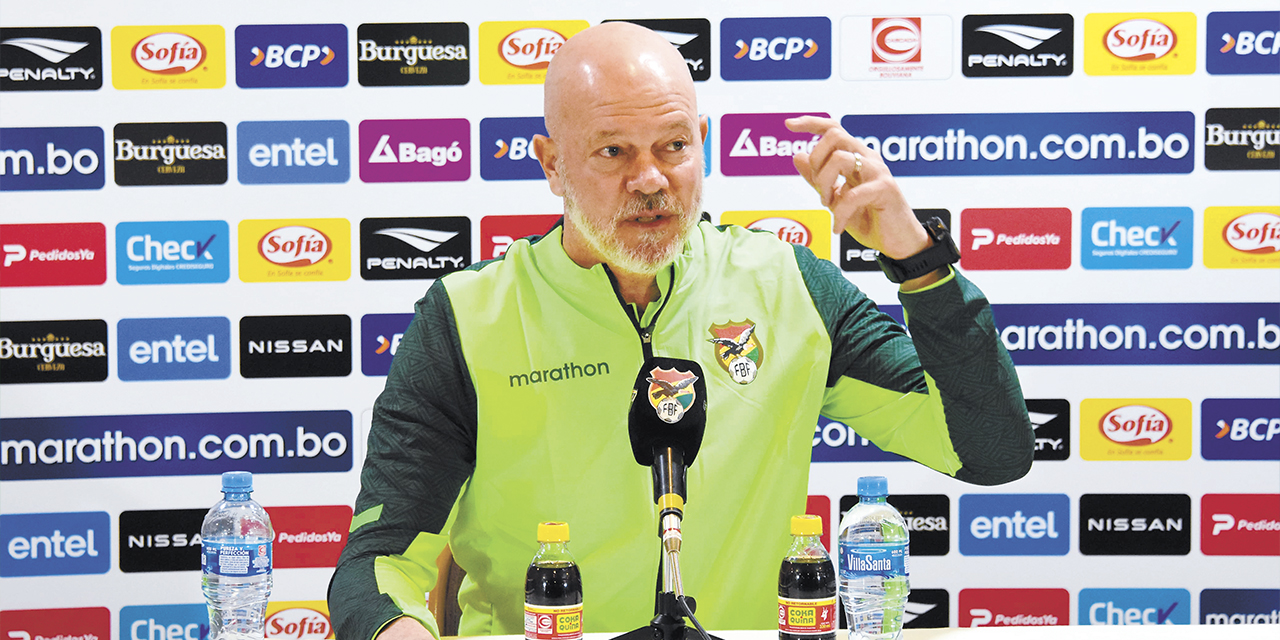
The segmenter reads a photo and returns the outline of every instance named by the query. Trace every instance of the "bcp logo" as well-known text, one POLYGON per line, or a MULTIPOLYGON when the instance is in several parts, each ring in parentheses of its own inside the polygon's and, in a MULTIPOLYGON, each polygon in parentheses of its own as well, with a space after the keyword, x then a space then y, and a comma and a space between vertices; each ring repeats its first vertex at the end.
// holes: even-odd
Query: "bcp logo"
POLYGON ((110 516, 105 512, 77 512, 0 515, 0 539, 3 543, 0 559, 0 577, 104 574, 110 569, 110 516))
POLYGON ((883 450, 866 438, 859 435, 848 425, 820 416, 813 432, 811 462, 888 461, 906 461, 907 459, 897 454, 883 450))
POLYGON ((481 219, 481 260, 487 260, 503 256, 513 243, 522 238, 546 235, 563 216, 552 214, 543 214, 541 215, 492 216, 486 216, 481 219))
POLYGON ((1211 399, 1203 400, 1201 407, 1201 454, 1205 460, 1280 460, 1280 399, 1211 399))
MULTIPOLYGON (((168 605, 135 605, 122 607, 120 611, 119 640, 158 640, 162 637, 166 640, 207 640, 210 628, 207 604, 170 604, 168 605)), ((99 640, 108 640, 106 635, 99 640)))
POLYGON ((1070 625, 1069 593, 1064 589, 962 589, 959 594, 959 627, 985 627, 1070 625))
POLYGON ((1211 74, 1280 74, 1280 41, 1276 37, 1280 30, 1280 11, 1259 11, 1255 12, 1209 12, 1207 20, 1205 51, 1207 72, 1211 74))
POLYGON ((98 27, 29 27, 0 29, 0 54, 4 55, 6 68, 0 68, 0 91, 98 90, 102 83, 102 37, 98 27))
POLYGON ((99 127, 57 127, 53 128, 0 128, 0 191, 84 189, 101 189, 106 181, 103 167, 104 133, 99 127))
POLYGON ((266 507, 276 535, 273 545, 273 563, 275 568, 294 568, 335 567, 339 556, 346 543, 352 512, 351 506, 331 506, 266 507))
POLYGON ((1084 32, 1084 69, 1088 75, 1190 75, 1196 70, 1196 15, 1190 12, 1172 13, 1091 13, 1086 16, 1084 32))
POLYGON ((177 221, 173 222, 121 222, 116 227, 116 278, 119 283, 127 285, 204 283, 219 283, 228 281, 230 258, 229 226, 223 221, 177 221))
POLYGON ((350 225, 346 219, 328 219, 258 220, 245 220, 239 223, 239 277, 244 282, 340 281, 350 278, 350 256, 351 252, 350 225))
POLYGON ((774 234, 783 241, 807 247, 819 258, 830 260, 831 234, 831 213, 824 209, 820 210, 753 211, 725 211, 720 218, 721 224, 736 224, 752 230, 767 231, 774 234))
POLYGON ((361 318, 361 355, 362 373, 367 376, 387 376, 392 360, 407 329, 414 314, 368 314, 361 318))
POLYGON ((1154 460, 1186 460, 1190 458, 1192 437, 1191 404, 1188 399, 1083 399, 1080 411, 1081 457, 1086 460, 1116 460, 1131 461, 1154 460))
POLYGON ((953 33, 951 16, 942 15, 891 17, 863 16, 844 17, 841 22, 841 77, 847 80, 879 80, 944 79, 951 76, 953 63, 953 33))
POLYGON ((1207 268, 1267 268, 1271 269, 1280 268, 1280 206, 1259 206, 1255 207, 1206 207, 1204 214, 1204 261, 1207 268))
POLYGON ((1081 265, 1087 269, 1187 269, 1193 262, 1194 216, 1192 210, 1186 207, 1142 207, 1138 208, 1084 208, 1081 217, 1081 265))
POLYGON ((466 119, 436 119, 432 120, 364 120, 359 125, 359 143, 360 179, 365 182, 466 181, 470 176, 470 125, 466 119))
POLYGON ((721 172, 727 176, 768 175, 796 175, 796 170, 791 157, 797 153, 810 153, 820 137, 811 134, 791 132, 784 124, 786 119, 806 115, 829 117, 826 113, 809 113, 727 114, 721 117, 721 172))
POLYGON ((533 150, 532 142, 534 135, 548 135, 543 117, 515 117, 511 118, 484 118, 480 124, 480 172, 483 180, 541 180, 545 175, 533 150))
POLYGON ((959 548, 962 555, 1066 555, 1069 549, 1070 527, 1070 506, 1068 497, 1063 494, 966 494, 961 496, 959 503, 959 548))
MULTIPOLYGON (((53 640, 59 638, 74 638, 80 640, 111 640, 110 611, 104 607, 87 608, 47 609, 31 610, 6 610, 0 613, 0 636, 12 640, 53 640)), ((135 640, 148 640, 145 638, 139 638, 135 640)), ((190 640, 201 640, 199 637, 190 640)))
POLYGON ((121 319, 116 327, 119 344, 117 370, 119 379, 129 381, 154 380, 224 379, 229 377, 231 369, 230 322, 226 317, 205 317, 201 318, 167 318, 121 319))
POLYGON ((265 638, 281 640, 323 640, 335 638, 329 615, 329 610, 326 601, 286 601, 280 602, 272 601, 267 604, 265 624, 265 638))
POLYGON ((119 26, 112 29, 112 82, 114 87, 121 90, 188 89, 215 89, 225 86, 225 31, 220 25, 186 25, 182 26, 119 26))
POLYGON ((1190 607, 1191 595, 1186 589, 1099 589, 1088 588, 1080 590, 1078 602, 1078 625, 1154 625, 1191 624, 1190 607))
POLYGON ((961 267, 967 270, 1059 270, 1069 268, 1071 263, 1071 210, 1064 208, 1044 208, 1040 209, 964 209, 961 215, 961 267))
POLYGON ((484 84, 541 84, 544 80, 550 60, 569 38, 588 27, 589 23, 585 20, 482 22, 479 27, 480 66, 479 71, 480 81, 484 84))
POLYGON ((0 264, 0 287, 39 286, 96 285, 104 283, 106 277, 105 226, 100 223, 65 223, 61 224, 36 224, 0 225, 0 247, 4 252, 0 264))
POLYGON ((828 17, 781 17, 777 18, 727 18, 721 21, 721 77, 725 80, 768 80, 829 79, 831 72, 831 23, 828 17))
POLYGON ((310 25, 240 25, 235 31, 236 67, 236 84, 242 88, 288 87, 343 87, 348 82, 347 30, 344 24, 314 24, 310 25))
POLYGON ((349 127, 345 120, 331 121, 290 121, 242 122, 237 125, 238 149, 238 180, 244 184, 345 183, 350 178, 349 127))
POLYGON ((1205 494, 1201 501, 1201 525, 1200 529, 1201 551, 1206 555, 1252 556, 1280 556, 1280 494, 1205 494))
POLYGON ((1273 624, 1280 624, 1280 589, 1203 589, 1200 595, 1200 625, 1273 624))

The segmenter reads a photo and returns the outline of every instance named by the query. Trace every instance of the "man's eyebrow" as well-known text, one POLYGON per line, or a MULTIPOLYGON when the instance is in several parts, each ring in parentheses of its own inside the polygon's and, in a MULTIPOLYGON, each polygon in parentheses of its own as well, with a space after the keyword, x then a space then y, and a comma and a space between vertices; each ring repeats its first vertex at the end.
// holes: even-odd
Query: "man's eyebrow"
MULTIPOLYGON (((609 140, 618 138, 624 135, 623 130, 604 130, 593 133, 589 139, 589 143, 593 145, 602 143, 609 140)), ((692 132, 693 128, 689 123, 682 121, 673 121, 662 128, 667 131, 692 132)))

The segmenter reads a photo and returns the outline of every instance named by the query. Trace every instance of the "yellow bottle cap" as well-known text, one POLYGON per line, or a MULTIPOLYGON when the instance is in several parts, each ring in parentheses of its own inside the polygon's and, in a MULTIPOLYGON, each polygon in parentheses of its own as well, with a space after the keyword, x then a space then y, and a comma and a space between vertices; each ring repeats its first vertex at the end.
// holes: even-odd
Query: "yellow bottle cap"
POLYGON ((569 541, 569 525, 565 522, 552 521, 554 522, 547 522, 539 523, 537 531, 537 540, 541 543, 556 543, 569 541))
POLYGON ((822 520, 820 516, 812 515, 798 515, 791 518, 791 534, 794 536, 805 536, 820 535, 822 531, 822 520))

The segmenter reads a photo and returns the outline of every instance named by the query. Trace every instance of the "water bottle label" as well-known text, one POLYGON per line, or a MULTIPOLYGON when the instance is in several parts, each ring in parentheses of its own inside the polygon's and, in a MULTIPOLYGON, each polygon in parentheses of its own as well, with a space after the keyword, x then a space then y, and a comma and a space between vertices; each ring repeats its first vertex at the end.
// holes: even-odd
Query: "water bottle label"
POLYGON ((530 640, 580 640, 583 636, 583 604, 560 606, 544 606, 525 603, 525 639, 530 640))
POLYGON ((780 632, 798 635, 818 635, 831 633, 835 631, 837 614, 836 605, 836 596, 822 599, 794 599, 779 597, 778 617, 778 628, 780 632))
POLYGON ((272 566, 272 542, 247 543, 215 542, 205 539, 202 546, 202 568, 204 573, 235 577, 252 577, 270 573, 272 566))
POLYGON ((842 542, 840 546, 840 575, 842 579, 856 579, 877 576, 885 578, 908 575, 908 547, 906 542, 893 543, 847 544, 842 542))

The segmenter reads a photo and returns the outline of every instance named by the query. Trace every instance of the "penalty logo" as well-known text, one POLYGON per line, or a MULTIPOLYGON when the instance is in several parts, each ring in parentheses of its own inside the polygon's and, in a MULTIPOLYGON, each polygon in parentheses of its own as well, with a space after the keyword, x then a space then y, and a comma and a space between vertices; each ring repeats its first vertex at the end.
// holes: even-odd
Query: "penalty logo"
POLYGON ((763 350, 756 333, 756 324, 749 319, 741 322, 731 322, 724 324, 714 324, 708 329, 712 336, 708 341, 714 345, 716 360, 725 371, 729 373, 734 382, 744 385, 752 383, 763 363, 763 350))
POLYGON ((660 419, 669 424, 674 424, 680 421, 686 412, 696 401, 695 383, 699 377, 691 372, 657 367, 651 370, 648 379, 649 385, 647 393, 648 400, 660 419))

